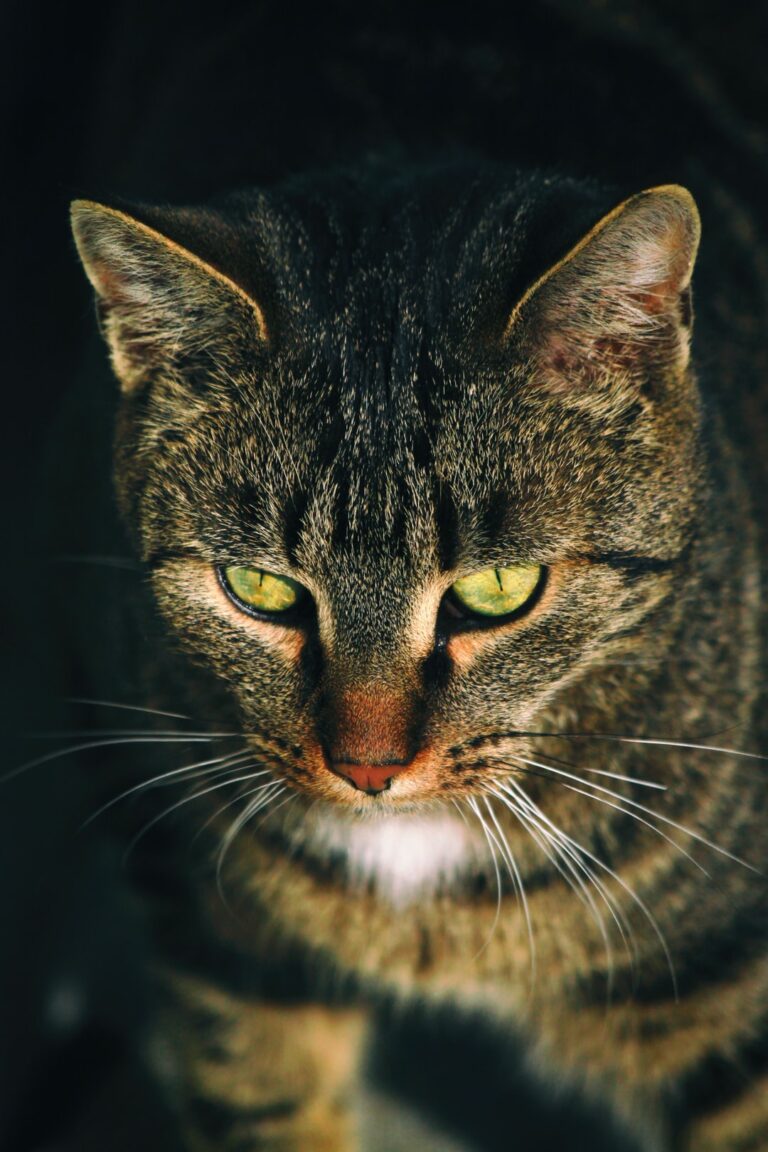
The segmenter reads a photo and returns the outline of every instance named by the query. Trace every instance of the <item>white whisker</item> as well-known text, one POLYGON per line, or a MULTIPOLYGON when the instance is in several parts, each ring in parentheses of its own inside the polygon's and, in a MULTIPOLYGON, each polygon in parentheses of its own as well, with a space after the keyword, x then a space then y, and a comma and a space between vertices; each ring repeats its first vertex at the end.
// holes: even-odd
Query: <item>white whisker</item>
POLYGON ((757 868, 696 831, 632 799, 605 787, 585 780, 579 776, 544 763, 520 757, 510 753, 508 759, 531 766, 570 780, 627 804, 677 830, 725 857, 757 874, 761 874, 757 868))
MULTIPOLYGON (((195 834, 193 840, 193 844, 198 838, 221 814, 240 802, 246 797, 253 794, 258 789, 236 794, 236 796, 220 807, 206 819, 195 834)), ((262 776, 271 774, 272 768, 264 768, 252 775, 254 779, 262 776)), ((271 780, 259 786, 259 789, 266 787, 277 781, 271 780)))
POLYGON ((204 737, 209 739, 243 737, 243 732, 234 732, 201 730, 185 731, 177 729, 157 729, 153 728, 145 729, 134 728, 122 729, 108 729, 100 728, 95 730, 89 729, 51 730, 53 731, 26 733, 27 737, 31 739, 47 739, 76 738, 88 736, 101 735, 105 737, 132 736, 142 736, 173 737, 182 742, 190 738, 199 738, 204 737))
POLYGON ((609 893, 587 865, 559 835, 559 829, 541 813, 521 787, 515 790, 524 809, 518 810, 514 803, 513 795, 499 783, 504 795, 497 793, 498 798, 515 812, 532 837, 578 898, 584 902, 591 912, 600 933, 606 953, 606 966, 608 974, 608 997, 612 991, 614 970, 613 949, 603 916, 583 876, 595 887, 613 918, 632 964, 635 950, 630 950, 622 918, 615 908, 609 893), (547 843, 555 854, 554 858, 548 849, 547 843))
POLYGON ((620 886, 643 913, 658 939, 664 953, 671 976, 675 999, 678 995, 676 974, 667 942, 656 919, 644 901, 623 879, 619 874, 598 857, 555 825, 527 795, 514 780, 507 782, 524 796, 530 806, 534 808, 541 818, 549 824, 563 843, 567 843, 580 855, 592 861, 597 867, 608 875, 620 886))
POLYGON ((529 946, 531 969, 531 995, 536 981, 536 953, 531 916, 523 881, 519 868, 499 822, 496 814, 488 797, 484 797, 484 802, 501 841, 503 857, 505 861, 516 892, 517 898, 523 912, 526 924, 529 946))
MULTIPOLYGON (((485 951, 494 935, 499 921, 502 902, 502 889, 500 872, 492 838, 490 832, 477 807, 473 797, 467 798, 467 804, 477 817, 489 849, 496 880, 496 890, 497 896, 495 916, 489 932, 483 944, 473 958, 475 961, 485 951)), ((461 812, 459 804, 454 800, 457 809, 461 812)))
POLYGON ((646 826, 672 846, 686 858, 710 880, 711 876, 704 866, 679 844, 650 821, 627 809, 615 802, 576 787, 571 784, 558 781, 562 787, 608 806, 636 820, 646 826))
POLYGON ((529 733, 515 733, 511 735, 524 735, 533 737, 554 738, 572 740, 594 740, 614 742, 644 746, 654 746, 698 751, 736 757, 761 762, 768 762, 768 755, 759 754, 721 746, 682 741, 622 736, 606 733, 572 733, 533 732, 529 733))
POLYGON ((173 718, 188 721, 192 718, 183 714, 155 709, 147 707, 119 702, 77 697, 67 699, 67 703, 82 705, 102 707, 150 714, 168 718, 173 718))
POLYGON ((206 788, 195 792, 188 796, 183 798, 169 807, 146 823, 129 844, 123 857, 124 866, 130 854, 141 839, 163 819, 187 804, 212 792, 223 787, 227 787, 240 782, 255 778, 256 774, 240 775, 224 781, 220 781, 206 788))
POLYGON ((286 790, 286 785, 280 781, 270 780, 245 795, 256 794, 257 798, 249 802, 241 813, 233 821, 222 839, 217 858, 216 872, 217 884, 221 898, 226 902, 222 888, 221 877, 226 857, 234 841, 244 826, 268 804, 286 790))
POLYGON ((121 801, 133 795, 167 783, 178 783, 181 776, 184 784, 190 779, 203 773, 196 771, 211 766, 211 774, 219 775, 223 772, 240 770, 242 766, 241 762, 251 755, 250 750, 244 750, 225 757, 217 757, 172 770, 139 783, 125 790, 103 805, 80 825, 81 832, 105 812, 121 801))
POLYGON ((183 736, 179 735, 174 737, 164 736, 139 736, 128 738, 109 739, 101 741, 91 741, 55 751, 21 765, 0 777, 0 783, 6 783, 27 771, 64 757, 84 751, 88 751, 107 747, 142 744, 166 744, 207 743, 211 741, 212 737, 206 736, 183 736))

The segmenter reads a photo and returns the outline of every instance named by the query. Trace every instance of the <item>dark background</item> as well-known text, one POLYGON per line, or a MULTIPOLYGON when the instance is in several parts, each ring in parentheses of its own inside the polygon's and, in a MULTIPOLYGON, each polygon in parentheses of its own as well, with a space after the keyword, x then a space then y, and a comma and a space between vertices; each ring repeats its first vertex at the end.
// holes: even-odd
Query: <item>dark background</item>
MULTIPOLYGON (((605 176, 632 189, 714 171, 754 202, 766 203, 768 9, 764 3, 725 2, 463 4, 335 3, 312 7, 279 3, 185 5, 83 3, 43 8, 13 0, 0 11, 3 337, 0 404, 2 525, 3 772, 40 755, 39 733, 56 728, 70 686, 43 610, 52 581, 79 579, 47 547, 63 437, 65 452, 93 451, 106 489, 110 445, 93 443, 91 412, 72 408, 71 395, 98 350, 89 289, 76 260, 67 224, 67 203, 75 196, 196 202, 232 187, 371 153, 417 155, 469 145, 482 154, 605 176)), ((85 812, 77 758, 64 758, 16 776, 0 788, 0 1146, 1 1152, 175 1147, 166 1116, 136 1057, 136 1040, 146 1008, 142 917, 124 881, 120 851, 96 828, 78 832, 85 812)), ((623 1147, 564 1098, 547 1099, 528 1087, 500 1039, 446 1020, 414 1017, 388 1024, 378 1058, 380 1080, 436 1111, 446 1127, 472 1135, 478 1149, 518 1147, 546 1152, 568 1138, 570 1149, 623 1147), (476 1075, 466 1078, 467 1055, 476 1075)), ((91 492, 69 490, 70 516, 97 517, 91 492)))

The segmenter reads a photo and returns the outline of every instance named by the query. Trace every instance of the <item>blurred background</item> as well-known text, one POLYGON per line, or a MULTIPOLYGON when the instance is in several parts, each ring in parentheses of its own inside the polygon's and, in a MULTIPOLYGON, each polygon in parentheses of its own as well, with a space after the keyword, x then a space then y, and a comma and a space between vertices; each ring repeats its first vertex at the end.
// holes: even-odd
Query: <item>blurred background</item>
MULTIPOLYGON (((7 0, 0 9, 3 305, 0 447, 3 552, 1 612, 4 720, 0 799, 0 1151, 5 1152, 87 1152, 98 1149, 177 1149, 169 1120, 136 1055, 148 1004, 144 974, 147 948, 141 910, 126 880, 121 848, 97 825, 79 831, 87 812, 77 756, 48 761, 16 775, 16 768, 43 755, 40 734, 57 729, 65 696, 76 694, 78 671, 65 661, 60 627, 52 627, 44 606, 55 583, 82 604, 92 580, 107 581, 118 597, 128 568, 69 563, 85 539, 98 548, 102 520, 109 517, 109 439, 102 432, 115 398, 96 333, 91 298, 70 237, 66 210, 72 197, 198 202, 228 189, 370 154, 416 156, 469 147, 482 155, 606 178, 632 191, 661 181, 705 179, 709 170, 748 197, 766 203, 768 108, 768 6, 764 3, 528 0, 528 4, 354 2, 157 5, 146 0, 41 7, 7 0), (69 481, 54 462, 69 454, 89 453, 92 486, 67 489, 66 513, 52 498, 69 481), (106 382, 99 413, 72 400, 94 363, 106 382), (71 521, 78 548, 59 548, 71 521)), ((372 1064, 368 1122, 372 1148, 509 1149, 589 1149, 629 1148, 597 1113, 529 1084, 518 1056, 480 1022, 416 1013, 386 1020, 372 1064)))

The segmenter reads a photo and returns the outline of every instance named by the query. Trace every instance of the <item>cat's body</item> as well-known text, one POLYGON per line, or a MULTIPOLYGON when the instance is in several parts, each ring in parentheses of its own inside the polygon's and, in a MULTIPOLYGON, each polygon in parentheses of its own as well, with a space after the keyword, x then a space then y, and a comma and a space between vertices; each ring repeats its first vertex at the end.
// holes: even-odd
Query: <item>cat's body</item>
POLYGON ((526 1039, 539 1072, 606 1100, 650 1148, 761 1150, 768 1145, 768 966, 764 763, 717 750, 765 751, 765 583, 766 277, 762 223, 735 189, 693 163, 688 170, 705 233, 694 283, 693 361, 688 365, 689 280, 699 236, 696 207, 679 187, 613 189, 470 158, 448 164, 370 163, 290 181, 200 210, 75 208, 75 229, 124 390, 115 470, 121 510, 150 581, 126 606, 146 629, 157 607, 168 636, 139 655, 135 672, 146 706, 191 716, 195 730, 218 733, 208 757, 231 752, 231 778, 201 775, 192 791, 212 790, 176 811, 182 827, 205 828, 212 864, 182 883, 176 859, 162 861, 173 888, 158 898, 157 933, 167 999, 156 1048, 181 1100, 192 1147, 352 1149, 349 1095, 364 1042, 364 1006, 394 996, 475 1007, 526 1039), (496 626, 444 608, 457 580, 480 569, 524 564, 546 572, 529 604, 496 626), (312 608, 288 623, 242 611, 225 590, 228 564, 288 575, 310 591, 312 608), (387 791, 363 793, 388 764, 387 791))

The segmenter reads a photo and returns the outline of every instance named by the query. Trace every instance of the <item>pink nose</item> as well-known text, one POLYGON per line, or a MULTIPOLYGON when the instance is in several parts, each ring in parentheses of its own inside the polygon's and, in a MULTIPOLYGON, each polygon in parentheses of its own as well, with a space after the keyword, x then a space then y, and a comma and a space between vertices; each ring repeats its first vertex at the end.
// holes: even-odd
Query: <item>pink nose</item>
POLYGON ((343 762, 333 766, 333 771, 348 780, 357 789, 371 795, 381 793, 389 788, 393 777, 404 770, 408 766, 397 762, 386 764, 362 764, 343 762))

